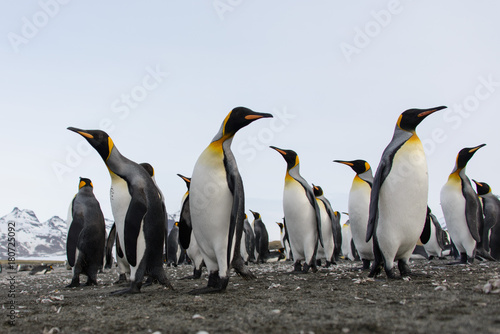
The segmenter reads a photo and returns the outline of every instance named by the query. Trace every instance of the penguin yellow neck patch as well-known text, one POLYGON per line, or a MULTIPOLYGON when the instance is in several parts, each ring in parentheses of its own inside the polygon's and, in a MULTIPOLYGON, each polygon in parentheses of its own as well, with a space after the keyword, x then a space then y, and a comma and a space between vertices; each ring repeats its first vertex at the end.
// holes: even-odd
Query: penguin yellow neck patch
POLYGON ((112 150, 114 146, 114 144, 111 138, 112 137, 108 137, 108 146, 109 152, 107 157, 106 160, 108 160, 111 154, 112 150))

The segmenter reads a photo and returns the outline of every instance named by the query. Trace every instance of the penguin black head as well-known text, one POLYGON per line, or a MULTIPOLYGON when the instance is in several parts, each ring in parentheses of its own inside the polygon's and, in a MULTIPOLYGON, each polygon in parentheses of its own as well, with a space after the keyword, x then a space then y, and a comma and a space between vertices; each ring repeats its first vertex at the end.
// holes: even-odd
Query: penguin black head
POLYGON ((486 145, 487 144, 483 144, 476 146, 476 147, 464 148, 459 152, 457 156, 456 163, 457 170, 461 170, 466 167, 467 164, 469 160, 470 160, 477 150, 486 145))
POLYGON ((152 178, 154 175, 154 169, 151 164, 147 163, 140 163, 140 164, 148 173, 152 178))
POLYGON ((253 122, 254 121, 263 118, 272 118, 273 116, 268 113, 262 113, 256 112, 244 107, 236 107, 227 115, 223 123, 222 132, 222 137, 230 137, 234 135, 237 131, 253 122))
POLYGON ((397 122, 397 126, 401 129, 406 131, 411 132, 415 131, 416 127, 428 116, 433 113, 440 110, 447 108, 446 106, 440 106, 435 108, 425 109, 409 109, 403 112, 399 117, 397 122))
POLYGON ((351 167, 356 173, 357 174, 361 174, 369 170, 372 167, 364 160, 363 160, 357 159, 359 160, 348 161, 338 160, 334 160, 334 162, 341 163, 351 167))
POLYGON ((190 188, 191 180, 191 178, 189 178, 180 174, 177 174, 177 176, 178 176, 185 181, 186 185, 188 189, 190 188))
POLYGON ((282 149, 272 146, 269 147, 275 150, 282 155, 285 160, 287 163, 287 170, 289 170, 298 165, 299 161, 298 156, 296 152, 292 150, 288 150, 282 149))
POLYGON ((93 188, 93 185, 91 180, 87 178, 84 178, 80 177, 79 188, 80 189, 87 186, 93 188))
POLYGON ((114 145, 112 140, 106 132, 99 130, 82 130, 77 128, 71 127, 66 128, 71 131, 75 132, 86 138, 87 141, 95 148, 105 162, 109 158, 112 149, 114 145))
POLYGON ((252 211, 253 210, 250 210, 252 213, 255 219, 259 219, 261 215, 260 214, 260 213, 252 211))
POLYGON ((319 186, 317 186, 313 184, 312 187, 313 185, 313 190, 314 194, 316 197, 321 196, 323 195, 323 191, 321 187, 319 186))
POLYGON ((479 196, 487 194, 490 192, 491 192, 491 190, 490 186, 486 183, 482 182, 478 182, 474 180, 473 181, 476 185, 477 193, 479 196))
POLYGON ((280 231, 283 231, 283 223, 277 222, 276 222, 280 229, 280 231))

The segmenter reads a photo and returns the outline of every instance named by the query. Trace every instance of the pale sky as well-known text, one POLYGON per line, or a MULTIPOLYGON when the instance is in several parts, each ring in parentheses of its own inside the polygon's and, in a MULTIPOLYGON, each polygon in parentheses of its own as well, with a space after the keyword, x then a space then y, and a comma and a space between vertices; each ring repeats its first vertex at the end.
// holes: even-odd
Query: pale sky
POLYGON ((81 137, 65 128, 106 129, 123 155, 137 162, 150 162, 155 168, 157 181, 166 198, 168 213, 178 212, 186 184, 175 174, 190 176, 197 158, 215 135, 228 112, 237 105, 274 114, 276 118, 259 120, 237 133, 232 145, 245 187, 248 209, 260 212, 272 239, 277 239, 280 231, 274 222, 281 221, 285 162, 269 145, 296 150, 301 160, 301 174, 309 183, 321 185, 335 210, 346 211, 348 194, 354 171, 331 160, 366 159, 375 171, 381 155, 391 138, 398 115, 408 108, 427 108, 444 105, 449 107, 427 118, 416 131, 426 144, 429 173, 429 204, 438 218, 442 216, 438 195, 453 167, 459 149, 487 143, 471 160, 466 171, 471 178, 489 183, 494 192, 500 193, 499 166, 500 46, 498 42, 500 2, 494 1, 313 1, 250 1, 240 0, 192 1, 70 1, 66 0, 4 1, 0 1, 0 90, 2 158, 0 216, 8 213, 15 207, 34 210, 42 222, 57 214, 65 219, 68 207, 77 190, 79 176, 91 178, 105 216, 112 219, 109 201, 110 176, 100 157, 81 137))

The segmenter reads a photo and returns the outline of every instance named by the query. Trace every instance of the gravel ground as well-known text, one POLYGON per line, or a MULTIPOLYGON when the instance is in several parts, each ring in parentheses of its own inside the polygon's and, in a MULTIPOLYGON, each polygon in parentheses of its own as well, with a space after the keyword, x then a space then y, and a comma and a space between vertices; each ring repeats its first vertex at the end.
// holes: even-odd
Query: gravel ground
POLYGON ((99 287, 64 288, 71 280, 71 272, 61 265, 46 275, 30 275, 26 272, 16 273, 15 298, 7 298, 8 276, 5 272, 0 275, 4 299, 2 309, 4 316, 0 328, 1 333, 194 333, 202 331, 210 333, 500 333, 500 285, 500 263, 476 262, 471 265, 446 266, 447 260, 415 260, 410 267, 417 275, 408 280, 387 280, 384 275, 374 280, 366 277, 368 273, 355 269, 362 264, 343 260, 335 266, 304 275, 288 274, 292 269, 291 261, 249 266, 258 278, 248 282, 237 276, 232 276, 226 292, 214 295, 192 296, 187 291, 206 285, 206 272, 200 280, 179 280, 192 273, 192 267, 187 265, 165 269, 175 289, 171 291, 157 285, 143 287, 142 294, 110 297, 109 293, 123 287, 112 284, 119 277, 115 268, 98 275, 99 287), (17 315, 14 327, 8 323, 10 300, 15 300, 17 315))

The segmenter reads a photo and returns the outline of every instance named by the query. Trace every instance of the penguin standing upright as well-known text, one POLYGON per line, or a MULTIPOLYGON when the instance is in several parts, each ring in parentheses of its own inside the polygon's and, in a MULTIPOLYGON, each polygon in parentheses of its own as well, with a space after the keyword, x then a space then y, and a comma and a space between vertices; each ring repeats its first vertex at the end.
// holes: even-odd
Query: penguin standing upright
POLYGON ((248 216, 245 214, 243 234, 241 242, 242 248, 240 252, 246 265, 249 262, 256 262, 255 253, 255 236, 252 228, 248 220, 248 216))
POLYGON ((177 268, 177 265, 182 263, 184 259, 183 254, 184 250, 181 246, 179 242, 179 223, 175 221, 174 225, 168 235, 167 261, 168 266, 172 265, 177 268))
POLYGON ((460 263, 465 264, 469 261, 472 262, 475 256, 476 244, 481 241, 479 229, 482 218, 481 204, 478 197, 473 189, 470 181, 465 173, 467 163, 478 150, 486 144, 483 144, 475 147, 462 149, 457 156, 455 166, 446 183, 442 188, 440 196, 441 205, 449 234, 455 246, 460 254, 460 263))
POLYGON ((482 243, 484 251, 492 256, 496 260, 500 260, 500 200, 492 192, 490 186, 486 183, 473 180, 476 185, 477 193, 481 199, 484 217, 484 221, 482 237, 483 242, 482 243))
POLYGON ((253 229, 255 235, 255 239, 256 263, 265 263, 269 256, 269 237, 267 229, 265 225, 262 220, 260 213, 250 210, 254 216, 253 229))
POLYGON ((374 261, 373 248, 373 244, 372 240, 365 242, 369 215, 369 211, 371 190, 373 183, 373 177, 370 165, 364 160, 342 161, 344 160, 334 160, 334 162, 344 164, 352 168, 356 174, 352 182, 352 185, 349 193, 348 206, 350 229, 355 247, 363 263, 363 270, 368 270, 370 267, 370 261, 374 261))
POLYGON ((193 231, 209 273, 208 287, 191 291, 192 294, 198 294, 225 291, 229 280, 229 273, 231 266, 241 275, 245 278, 254 278, 253 274, 246 268, 240 253, 240 242, 243 230, 244 214, 244 192, 242 179, 239 173, 235 158, 230 148, 233 138, 237 131, 258 119, 272 117, 271 114, 255 112, 245 107, 236 107, 225 118, 219 131, 206 149, 202 152, 195 165, 192 176, 190 190, 190 211, 193 231))
POLYGON ((283 217, 283 223, 279 222, 275 222, 277 223, 280 229, 280 239, 283 250, 284 255, 286 260, 292 260, 289 239, 285 224, 285 220, 283 217))
MULTIPOLYGON (((426 242, 422 241, 424 249, 430 260, 431 260, 435 257, 443 258, 443 251, 449 243, 448 237, 446 232, 442 228, 439 222, 434 214, 432 213, 430 208, 428 206, 427 210, 426 227, 428 226, 429 232, 428 230, 429 236, 426 242)), ((424 232, 426 229, 424 227, 424 232)))
POLYGON ((373 239, 374 262, 369 276, 373 277, 380 273, 382 264, 388 277, 395 278, 394 261, 398 259, 398 266, 401 276, 408 276, 410 272, 408 261, 419 239, 425 223, 428 194, 428 174, 425 153, 422 144, 415 131, 419 123, 429 115, 446 107, 438 107, 430 109, 409 109, 401 114, 397 122, 392 140, 384 151, 375 176, 371 193, 368 225, 366 241, 373 239))
POLYGON ((335 255, 334 253, 336 244, 334 236, 334 224, 338 224, 337 214, 334 212, 329 201, 324 197, 322 188, 313 184, 313 191, 320 211, 321 221, 321 231, 323 239, 323 245, 325 246, 318 245, 318 251, 317 260, 319 261, 323 257, 326 261, 326 267, 328 267, 333 263, 335 263, 335 255))
POLYGON ((66 287, 76 287, 80 286, 79 274, 85 274, 88 278, 86 285, 97 285, 97 272, 103 267, 103 263, 105 246, 105 226, 104 217, 99 204, 93 193, 93 186, 91 180, 87 178, 80 178, 79 186, 79 190, 70 205, 70 214, 68 218, 67 253, 68 264, 73 268, 73 277, 71 283, 66 287))
POLYGON ((194 267, 193 271, 193 275, 184 277, 181 279, 197 279, 201 278, 202 268, 204 266, 203 257, 200 250, 192 229, 189 205, 189 191, 191 182, 191 178, 189 178, 180 174, 177 174, 180 178, 184 180, 186 184, 187 190, 183 196, 181 202, 181 212, 179 222, 179 243, 186 251, 187 256, 191 259, 194 267))
POLYGON ((286 150, 271 146, 271 148, 275 150, 282 155, 287 164, 287 171, 285 177, 285 183, 283 197, 283 206, 286 222, 286 226, 294 259, 294 272, 300 272, 307 273, 310 267, 313 272, 317 272, 316 259, 318 239, 323 246, 321 234, 321 222, 320 211, 312 189, 305 179, 300 174, 300 167, 298 155, 292 150, 286 150), (302 260, 305 260, 304 266, 300 265, 302 260))
POLYGON ((68 129, 81 135, 95 148, 105 163, 111 176, 111 184, 110 195, 112 210, 119 240, 126 259, 130 266, 130 285, 128 289, 116 291, 112 294, 125 293, 139 293, 144 275, 148 274, 152 279, 156 279, 168 288, 172 288, 163 269, 163 252, 165 232, 165 209, 162 201, 162 197, 151 177, 143 167, 125 157, 120 153, 106 132, 99 130, 85 130, 69 127, 68 129))

